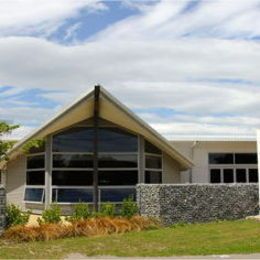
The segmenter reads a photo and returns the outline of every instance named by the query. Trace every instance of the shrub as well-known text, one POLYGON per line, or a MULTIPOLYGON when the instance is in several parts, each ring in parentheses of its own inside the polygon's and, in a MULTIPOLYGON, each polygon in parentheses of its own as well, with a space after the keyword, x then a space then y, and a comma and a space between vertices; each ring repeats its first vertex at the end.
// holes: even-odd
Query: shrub
POLYGON ((39 218, 37 220, 39 224, 53 223, 57 223, 61 221, 61 209, 58 205, 54 204, 52 204, 49 209, 44 210, 42 214, 42 218, 43 219, 39 218))
POLYGON ((74 210, 72 216, 66 217, 66 220, 70 222, 76 221, 79 220, 83 220, 89 218, 91 215, 88 204, 84 203, 79 203, 74 206, 74 210))
POLYGON ((133 199, 134 198, 131 197, 124 199, 121 207, 120 214, 121 216, 129 218, 137 214, 138 212, 138 207, 136 203, 133 199))
POLYGON ((101 206, 100 212, 101 216, 111 216, 109 217, 115 216, 115 205, 111 203, 106 202, 108 203, 103 203, 101 206))
POLYGON ((11 205, 7 205, 6 212, 6 217, 7 227, 18 225, 24 225, 28 223, 29 217, 31 212, 30 211, 24 212, 17 206, 13 204, 9 204, 11 205))
POLYGON ((101 235, 107 235, 115 233, 124 233, 132 231, 139 231, 159 227, 158 223, 152 219, 139 216, 135 216, 131 218, 113 217, 107 217, 91 218, 83 220, 79 220, 72 222, 68 226, 61 223, 52 224, 48 224, 44 223, 38 226, 15 226, 8 229, 4 232, 3 237, 5 239, 14 241, 18 242, 37 241, 42 241, 61 238, 65 238, 79 236, 88 236, 86 237, 101 235))

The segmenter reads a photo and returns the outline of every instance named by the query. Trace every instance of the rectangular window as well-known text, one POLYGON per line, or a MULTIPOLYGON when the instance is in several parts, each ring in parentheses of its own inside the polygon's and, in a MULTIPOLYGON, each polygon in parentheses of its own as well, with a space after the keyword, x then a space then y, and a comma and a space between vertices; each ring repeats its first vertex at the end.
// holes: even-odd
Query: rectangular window
POLYGON ((221 173, 220 169, 211 169, 210 172, 210 182, 213 183, 221 183, 221 173))
POLYGON ((162 154, 161 150, 151 143, 145 140, 145 153, 149 153, 161 155, 162 154))
POLYGON ((257 154, 255 153, 236 153, 235 156, 235 163, 238 164, 257 164, 257 154))
POLYGON ((78 188, 54 188, 52 191, 52 200, 53 202, 64 203, 76 203, 85 202, 92 203, 93 201, 93 191, 92 189, 78 188))
POLYGON ((93 140, 94 132, 93 128, 79 127, 74 127, 74 128, 66 130, 53 136, 53 151, 56 152, 93 152, 93 140))
POLYGON ((234 176, 233 169, 223 169, 223 179, 224 183, 233 183, 234 181, 234 176))
POLYGON ((68 170, 68 171, 63 170, 63 171, 54 170, 52 174, 52 185, 61 186, 88 186, 93 185, 93 172, 91 171, 72 171, 68 170))
POLYGON ((162 183, 162 172, 160 171, 145 171, 145 183, 155 184, 159 184, 162 183))
POLYGON ((26 176, 26 185, 44 185, 45 183, 45 171, 27 171, 26 176))
POLYGON ((45 168, 45 156, 44 154, 42 155, 36 155, 28 156, 27 159, 27 169, 34 169, 45 168))
POLYGON ((53 157, 53 167, 56 168, 93 168, 93 157, 92 155, 80 154, 54 154, 53 157))
POLYGON ((257 183, 258 181, 258 170, 256 169, 249 169, 249 182, 252 183, 257 183))
POLYGON ((234 160, 233 159, 233 154, 231 153, 209 153, 209 164, 233 164, 234 160))
POLYGON ((99 171, 98 176, 99 185, 105 185, 103 186, 114 185, 136 185, 138 181, 138 171, 131 171, 127 170, 123 171, 118 171, 109 170, 105 171, 99 171))
POLYGON ((236 182, 239 183, 245 183, 247 182, 246 175, 246 169, 236 169, 236 182))
POLYGON ((26 187, 25 192, 24 200, 30 202, 43 202, 44 200, 44 189, 42 188, 27 188, 26 187))
POLYGON ((145 167, 149 169, 161 169, 162 167, 162 158, 157 156, 147 155, 146 154, 145 161, 145 167))
POLYGON ((124 131, 120 129, 114 128, 100 128, 99 131, 99 139, 98 148, 99 152, 137 152, 138 150, 138 141, 137 136, 131 134, 124 131))
POLYGON ((102 189, 101 187, 100 192, 100 196, 101 202, 121 202, 126 198, 132 197, 134 200, 136 196, 136 190, 132 188, 112 189, 102 189))
POLYGON ((100 154, 99 156, 98 163, 98 167, 101 168, 137 168, 138 164, 137 155, 117 154, 100 154))

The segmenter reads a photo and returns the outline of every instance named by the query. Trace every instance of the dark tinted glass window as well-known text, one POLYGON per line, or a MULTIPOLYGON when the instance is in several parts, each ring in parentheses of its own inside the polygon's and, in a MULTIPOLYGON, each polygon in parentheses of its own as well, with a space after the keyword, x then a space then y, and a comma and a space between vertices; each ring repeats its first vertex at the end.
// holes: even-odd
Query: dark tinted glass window
POLYGON ((43 195, 44 189, 38 188, 26 188, 25 191, 25 195, 24 199, 25 201, 38 202, 42 202, 43 200, 43 195))
POLYGON ((44 185, 45 183, 45 172, 43 171, 28 171, 26 174, 26 184, 29 185, 44 185))
POLYGON ((38 147, 33 146, 29 149, 29 153, 40 153, 45 151, 45 141, 41 141, 41 145, 39 142, 38 145, 37 143, 38 147))
POLYGON ((76 127, 57 134, 53 137, 53 151, 58 152, 93 152, 93 135, 94 133, 93 128, 76 127))
POLYGON ((247 181, 246 178, 246 169, 236 169, 236 182, 241 183, 245 183, 247 181))
POLYGON ((35 156, 28 156, 27 159, 27 169, 46 168, 45 167, 45 156, 43 155, 39 155, 35 156))
POLYGON ((136 196, 136 190, 134 189, 101 189, 101 201, 104 202, 120 202, 124 200, 126 198, 132 197, 134 200, 136 196))
POLYGON ((93 174, 92 172, 84 171, 53 171, 52 176, 52 185, 55 185, 60 186, 58 185, 65 186, 76 186, 93 185, 93 174))
POLYGON ((99 185, 136 185, 138 181, 138 172, 136 171, 99 171, 99 185))
POLYGON ((75 154, 54 154, 53 157, 53 167, 58 168, 92 168, 93 166, 93 158, 91 155, 75 154))
POLYGON ((220 183, 221 181, 221 174, 220 169, 211 169, 210 172, 210 182, 213 183, 220 183))
POLYGON ((258 170, 256 169, 249 169, 249 182, 254 183, 254 182, 258 182, 258 170))
POLYGON ((155 146, 149 142, 147 141, 145 141, 145 152, 148 153, 161 154, 161 150, 159 149, 155 146))
POLYGON ((209 156, 209 164, 233 164, 233 154, 231 153, 210 153, 209 156))
POLYGON ((224 183, 233 183, 234 181, 234 176, 233 169, 224 169, 223 171, 223 175, 224 183))
POLYGON ((161 169, 162 167, 162 161, 161 157, 151 156, 146 156, 145 159, 145 166, 146 168, 157 169, 161 169))
POLYGON ((137 136, 127 133, 126 132, 119 129, 113 128, 100 128, 99 131, 99 141, 98 146, 99 152, 137 152, 138 150, 138 145, 137 136))
POLYGON ((86 202, 93 202, 93 191, 88 189, 65 189, 67 188, 62 189, 58 188, 60 189, 53 189, 52 196, 52 201, 55 202, 73 203, 86 202))
POLYGON ((150 184, 154 183, 152 184, 161 183, 162 181, 162 173, 159 171, 145 171, 145 183, 150 183, 150 184))
POLYGON ((236 154, 235 155, 235 163, 238 164, 257 164, 257 154, 255 153, 238 153, 236 154))
POLYGON ((136 168, 137 166, 137 155, 133 155, 115 154, 100 154, 99 157, 99 162, 98 166, 101 168, 136 168))

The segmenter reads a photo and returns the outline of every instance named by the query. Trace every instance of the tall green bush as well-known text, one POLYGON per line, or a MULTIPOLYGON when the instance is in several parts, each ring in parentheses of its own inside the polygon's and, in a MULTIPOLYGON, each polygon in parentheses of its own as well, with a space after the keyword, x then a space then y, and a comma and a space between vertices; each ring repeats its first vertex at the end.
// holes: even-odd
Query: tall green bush
POLYGON ((111 217, 116 215, 115 206, 116 205, 108 202, 107 203, 103 203, 101 206, 100 213, 101 216, 109 216, 111 217))
POLYGON ((71 222, 79 220, 83 220, 89 218, 91 215, 89 208, 89 205, 86 203, 79 203, 74 206, 74 210, 71 216, 67 217, 66 220, 71 222))
POLYGON ((28 223, 29 219, 29 217, 31 213, 30 211, 24 212, 17 206, 13 204, 8 204, 6 208, 6 223, 7 227, 9 227, 17 225, 24 225, 28 223))
POLYGON ((39 218, 37 220, 39 224, 50 223, 57 223, 61 221, 61 208, 56 204, 52 204, 49 209, 44 210, 42 214, 42 218, 43 219, 39 218))
POLYGON ((133 198, 134 197, 129 197, 125 199, 124 199, 121 207, 120 214, 121 216, 125 217, 130 218, 138 213, 138 207, 136 203, 133 198))

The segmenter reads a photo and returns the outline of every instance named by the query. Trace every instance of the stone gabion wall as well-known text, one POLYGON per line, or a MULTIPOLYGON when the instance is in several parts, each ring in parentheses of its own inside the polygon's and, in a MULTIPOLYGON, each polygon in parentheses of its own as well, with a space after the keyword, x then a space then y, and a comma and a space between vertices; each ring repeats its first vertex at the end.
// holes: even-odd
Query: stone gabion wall
POLYGON ((3 230, 5 226, 5 215, 6 199, 6 195, 5 190, 0 184, 0 235, 3 230))
POLYGON ((238 219, 258 214, 258 184, 216 184, 218 185, 210 184, 139 184, 137 187, 137 201, 141 215, 150 216, 158 218, 165 224, 168 225, 180 222, 204 222, 216 220, 233 219, 238 219))

